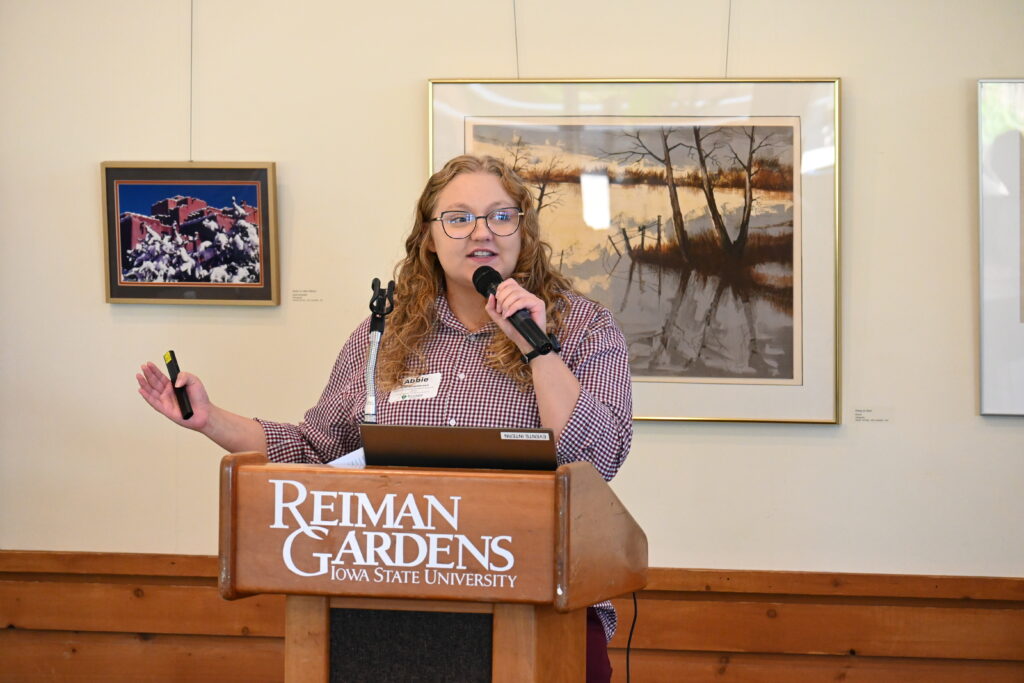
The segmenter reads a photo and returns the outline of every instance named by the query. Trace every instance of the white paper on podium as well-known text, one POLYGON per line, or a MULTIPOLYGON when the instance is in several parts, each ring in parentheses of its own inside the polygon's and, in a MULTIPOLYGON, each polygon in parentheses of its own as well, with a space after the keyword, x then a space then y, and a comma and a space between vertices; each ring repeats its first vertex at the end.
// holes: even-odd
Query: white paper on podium
POLYGON ((326 463, 329 466, 338 468, 361 469, 366 467, 364 449, 359 447, 358 449, 326 463))

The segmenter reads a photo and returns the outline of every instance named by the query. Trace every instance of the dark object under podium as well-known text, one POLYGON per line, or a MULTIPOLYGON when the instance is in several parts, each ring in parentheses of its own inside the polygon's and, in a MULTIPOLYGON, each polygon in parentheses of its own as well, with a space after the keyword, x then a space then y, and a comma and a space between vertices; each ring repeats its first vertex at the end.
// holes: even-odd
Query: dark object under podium
POLYGON ((330 682, 335 683, 354 681, 374 681, 380 683, 410 683, 414 681, 458 681, 462 683, 488 683, 491 679, 492 661, 491 656, 492 618, 487 614, 385 610, 332 609, 330 613, 330 682))

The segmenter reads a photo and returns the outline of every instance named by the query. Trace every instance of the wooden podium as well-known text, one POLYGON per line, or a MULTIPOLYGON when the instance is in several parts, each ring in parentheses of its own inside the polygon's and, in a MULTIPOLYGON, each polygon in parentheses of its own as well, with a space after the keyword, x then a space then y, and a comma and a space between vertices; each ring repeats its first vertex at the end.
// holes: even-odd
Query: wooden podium
POLYGON ((285 681, 329 681, 331 609, 399 610, 403 611, 491 614, 491 673, 493 681, 584 681, 585 658, 585 607, 645 586, 648 543, 643 532, 590 463, 571 463, 551 472, 383 468, 354 470, 317 466, 270 464, 262 454, 225 455, 221 468, 220 592, 227 600, 260 593, 286 593, 285 681))

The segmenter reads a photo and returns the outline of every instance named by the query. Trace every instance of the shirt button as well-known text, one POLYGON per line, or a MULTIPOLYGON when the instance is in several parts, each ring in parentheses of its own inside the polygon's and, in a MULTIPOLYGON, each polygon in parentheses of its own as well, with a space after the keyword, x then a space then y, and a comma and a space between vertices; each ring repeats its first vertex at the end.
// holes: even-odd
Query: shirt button
POLYGON ((457 376, 459 380, 464 380, 466 376, 465 374, 460 372, 457 376))
POLYGON ((451 426, 455 426, 456 424, 456 422, 455 418, 452 418, 448 420, 448 424, 451 426))

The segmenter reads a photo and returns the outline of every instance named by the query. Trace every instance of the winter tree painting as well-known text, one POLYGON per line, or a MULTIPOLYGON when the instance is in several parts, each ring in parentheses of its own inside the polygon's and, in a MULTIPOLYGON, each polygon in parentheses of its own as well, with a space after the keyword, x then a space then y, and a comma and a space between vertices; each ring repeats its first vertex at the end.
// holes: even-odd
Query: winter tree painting
POLYGON ((553 259, 580 291, 611 309, 628 338, 633 378, 654 381, 769 384, 801 383, 799 119, 795 117, 751 117, 644 119, 627 117, 496 119, 473 117, 465 125, 466 151, 497 156, 509 162, 534 191, 544 238, 553 246, 553 259))

